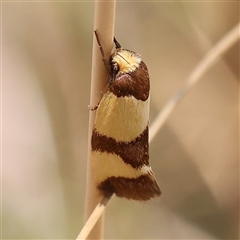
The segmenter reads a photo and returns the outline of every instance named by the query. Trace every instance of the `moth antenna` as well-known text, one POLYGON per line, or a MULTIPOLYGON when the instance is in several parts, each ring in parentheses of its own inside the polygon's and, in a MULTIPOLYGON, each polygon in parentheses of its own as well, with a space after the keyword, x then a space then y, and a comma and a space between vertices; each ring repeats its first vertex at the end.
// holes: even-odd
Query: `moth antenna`
POLYGON ((102 57, 102 58, 106 58, 106 56, 102 46, 98 35, 97 30, 94 30, 95 36, 100 50, 102 57))
POLYGON ((129 64, 130 64, 123 56, 118 53, 116 54, 119 56, 129 64))
POLYGON ((106 68, 109 74, 110 72, 111 74, 111 71, 108 60, 103 49, 102 45, 100 41, 99 36, 97 32, 97 30, 94 30, 95 35, 97 42, 99 48, 102 56, 102 61, 103 61, 106 68))
POLYGON ((119 42, 117 41, 115 37, 114 36, 114 41, 116 49, 122 48, 121 47, 121 46, 119 42))

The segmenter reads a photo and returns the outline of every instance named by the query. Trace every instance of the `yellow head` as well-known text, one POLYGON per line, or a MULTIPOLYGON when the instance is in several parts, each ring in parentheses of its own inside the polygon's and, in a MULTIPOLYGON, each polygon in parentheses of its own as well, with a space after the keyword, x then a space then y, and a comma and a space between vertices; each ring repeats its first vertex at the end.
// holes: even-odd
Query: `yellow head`
POLYGON ((134 52, 120 48, 121 49, 117 49, 113 54, 111 58, 111 64, 116 65, 117 65, 119 73, 129 73, 134 71, 138 68, 140 63, 141 63, 141 56, 138 54, 134 52))

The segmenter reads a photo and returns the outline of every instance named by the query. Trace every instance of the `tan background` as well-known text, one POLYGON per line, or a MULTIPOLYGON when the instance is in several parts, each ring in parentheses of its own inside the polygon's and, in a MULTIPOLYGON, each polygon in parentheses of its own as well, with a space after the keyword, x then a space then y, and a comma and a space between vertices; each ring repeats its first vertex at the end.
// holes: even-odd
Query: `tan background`
MULTIPOLYGON (((89 95, 90 87, 94 2, 2 2, 2 211, 2 237, 6 239, 75 239, 83 224, 86 169, 89 95)), ((151 144, 150 152, 151 163, 163 193, 160 199, 145 204, 114 198, 108 206, 106 217, 105 237, 109 239, 203 239, 238 238, 239 204, 239 169, 238 148, 239 144, 238 113, 239 43, 234 45, 205 75, 174 112, 151 144)), ((232 28, 239 20, 239 2, 117 2, 115 35, 123 47, 140 53, 148 66, 151 78, 151 123, 167 102, 182 85, 190 73, 208 50, 232 28)))

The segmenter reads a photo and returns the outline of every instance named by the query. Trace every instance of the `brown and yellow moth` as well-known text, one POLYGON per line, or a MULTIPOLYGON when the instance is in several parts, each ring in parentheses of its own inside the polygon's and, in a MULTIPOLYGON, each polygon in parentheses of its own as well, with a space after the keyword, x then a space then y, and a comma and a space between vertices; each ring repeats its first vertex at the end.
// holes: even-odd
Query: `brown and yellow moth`
POLYGON ((114 193, 119 197, 141 201, 145 201, 158 196, 162 193, 161 192, 154 175, 149 162, 149 145, 148 141, 149 109, 149 95, 150 85, 147 67, 139 54, 122 48, 114 37, 114 41, 116 50, 112 54, 108 60, 101 45, 97 32, 95 30, 95 35, 101 52, 103 61, 107 69, 109 75, 107 92, 103 96, 98 105, 91 140, 92 168, 94 176, 94 180, 98 188, 105 196, 109 196, 114 193))

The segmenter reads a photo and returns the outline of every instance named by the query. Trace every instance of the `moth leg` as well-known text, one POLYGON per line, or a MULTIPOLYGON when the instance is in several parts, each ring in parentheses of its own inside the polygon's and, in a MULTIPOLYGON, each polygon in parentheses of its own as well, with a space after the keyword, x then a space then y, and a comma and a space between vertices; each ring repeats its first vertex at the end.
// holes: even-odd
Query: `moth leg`
POLYGON ((109 62, 106 56, 102 46, 98 35, 97 30, 94 30, 95 35, 98 45, 99 48, 102 56, 102 60, 108 72, 111 73, 111 71, 110 67, 109 62))
POLYGON ((90 105, 86 106, 88 107, 88 110, 93 111, 97 110, 97 109, 99 105, 98 103, 96 106, 92 107, 90 105))

